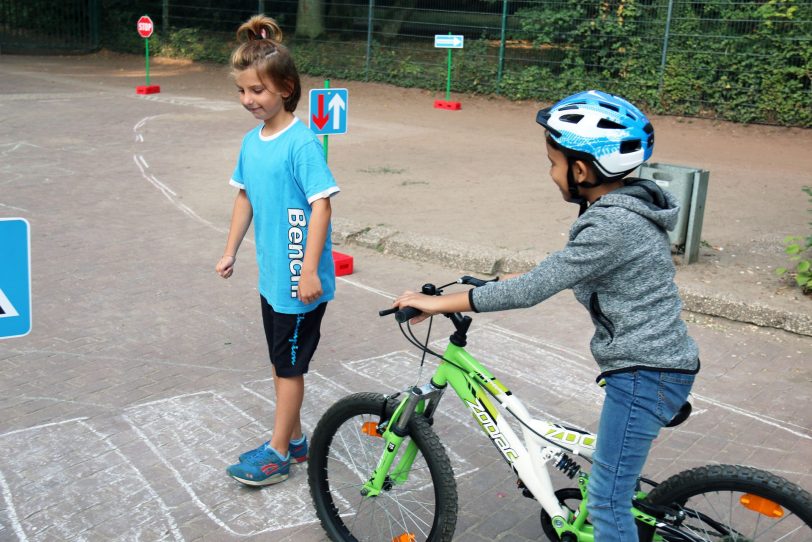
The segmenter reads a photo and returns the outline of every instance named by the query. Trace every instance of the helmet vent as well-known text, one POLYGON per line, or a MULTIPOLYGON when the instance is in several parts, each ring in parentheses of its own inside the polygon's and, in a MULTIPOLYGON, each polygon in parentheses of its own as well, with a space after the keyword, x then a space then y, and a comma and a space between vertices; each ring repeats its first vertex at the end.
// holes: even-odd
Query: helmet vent
POLYGON ((625 130, 626 127, 618 123, 608 119, 602 118, 597 122, 597 127, 607 129, 616 129, 625 130))
POLYGON ((616 106, 612 104, 604 102, 599 102, 599 105, 603 107, 611 110, 617 112, 619 112, 619 108, 616 106))
POLYGON ((643 128, 643 131, 647 134, 652 134, 654 130, 652 125, 649 121, 643 128))
POLYGON ((627 112, 626 115, 628 117, 632 120, 635 121, 637 120, 636 116, 629 112, 627 112))
POLYGON ((576 124, 582 119, 583 119, 584 115, 580 114, 567 114, 560 117, 560 121, 569 123, 576 124))
POLYGON ((563 111, 568 110, 578 109, 578 106, 574 104, 570 104, 559 108, 559 111, 563 111))
POLYGON ((635 152, 641 149, 641 140, 639 139, 630 140, 622 141, 620 145, 620 154, 626 154, 635 152))

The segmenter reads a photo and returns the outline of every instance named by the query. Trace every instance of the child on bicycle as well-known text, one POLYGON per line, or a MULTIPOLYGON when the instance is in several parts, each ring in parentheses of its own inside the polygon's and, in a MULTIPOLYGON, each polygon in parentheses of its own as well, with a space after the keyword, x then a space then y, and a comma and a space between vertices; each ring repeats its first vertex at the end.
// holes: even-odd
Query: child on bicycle
POLYGON ((417 322, 432 314, 466 311, 485 312, 532 306, 565 289, 572 289, 578 301, 590 312, 595 330, 590 347, 600 369, 599 381, 605 382, 606 395, 599 422, 597 446, 589 482, 588 507, 597 542, 637 542, 638 534, 630 509, 635 488, 654 438, 684 405, 699 367, 698 350, 680 316, 681 302, 674 280, 675 271, 667 231, 676 225, 678 211, 675 199, 652 181, 624 177, 651 156, 654 142, 653 127, 642 112, 622 98, 598 91, 575 94, 537 113, 537 122, 546 129, 546 147, 552 179, 566 201, 579 204, 581 213, 570 229, 569 241, 563 250, 550 255, 531 271, 464 292, 438 297, 406 292, 396 299, 394 306, 419 308, 424 314, 413 320, 417 322))
POLYGON ((232 275, 238 249, 253 219, 259 273, 258 286, 264 327, 272 368, 276 400, 276 409, 271 440, 241 455, 237 463, 226 468, 230 476, 246 485, 259 486, 274 484, 287 479, 291 462, 300 463, 307 459, 308 445, 301 426, 300 411, 304 394, 304 377, 320 339, 320 328, 327 302, 334 298, 335 280, 330 241, 331 197, 340 191, 326 163, 321 146, 312 131, 293 114, 301 94, 300 78, 288 48, 281 44, 282 32, 274 19, 255 15, 237 30, 238 45, 231 55, 231 65, 241 104, 261 122, 244 136, 238 160, 230 183, 239 189, 235 200, 225 252, 216 265, 216 272, 225 279, 232 275))

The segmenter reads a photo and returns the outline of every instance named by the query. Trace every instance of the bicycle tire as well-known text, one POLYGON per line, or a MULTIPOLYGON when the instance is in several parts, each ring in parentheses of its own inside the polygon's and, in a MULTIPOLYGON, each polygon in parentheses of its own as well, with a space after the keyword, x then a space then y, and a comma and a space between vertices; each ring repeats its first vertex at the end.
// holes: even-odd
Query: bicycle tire
POLYGON ((339 400, 324 413, 312 435, 309 454, 308 477, 311 494, 319 520, 330 539, 337 542, 395 540, 444 542, 452 540, 457 518, 457 489, 451 464, 440 441, 424 416, 414 416, 408 426, 409 433, 400 449, 402 454, 411 438, 417 446, 419 452, 407 479, 403 484, 392 484, 376 497, 362 497, 359 490, 372 474, 381 456, 385 440, 360 431, 365 421, 379 423, 384 401, 384 395, 373 393, 357 393, 339 400))
MULTIPOLYGON (((768 541, 795 542, 812 540, 812 497, 809 492, 781 477, 760 469, 737 465, 710 465, 696 468, 676 474, 654 488, 646 498, 645 502, 682 511, 686 514, 683 519, 674 519, 667 515, 664 521, 666 525, 682 533, 689 533, 698 540, 720 542, 763 542, 768 541), (760 504, 765 507, 761 512, 753 510, 760 504), (748 502, 749 506, 742 502, 743 497, 748 502)), ((685 540, 676 533, 668 534, 667 530, 659 528, 654 531, 666 541, 685 540)))

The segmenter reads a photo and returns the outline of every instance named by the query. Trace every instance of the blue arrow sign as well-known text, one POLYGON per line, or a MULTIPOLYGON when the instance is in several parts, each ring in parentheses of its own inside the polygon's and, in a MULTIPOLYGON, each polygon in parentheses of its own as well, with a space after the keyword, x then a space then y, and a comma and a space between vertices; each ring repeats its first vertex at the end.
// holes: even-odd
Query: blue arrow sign
POLYGON ((30 248, 29 225, 25 219, 19 218, 0 218, 0 252, 3 256, 0 262, 0 339, 27 335, 31 329, 30 248))
POLYGON ((309 125, 315 134, 324 135, 343 134, 347 132, 347 121, 348 93, 347 89, 335 88, 336 89, 311 89, 309 95, 309 125))
POLYGON ((464 40, 464 35, 452 35, 448 34, 444 35, 442 34, 440 35, 435 35, 434 48, 463 48, 464 40))

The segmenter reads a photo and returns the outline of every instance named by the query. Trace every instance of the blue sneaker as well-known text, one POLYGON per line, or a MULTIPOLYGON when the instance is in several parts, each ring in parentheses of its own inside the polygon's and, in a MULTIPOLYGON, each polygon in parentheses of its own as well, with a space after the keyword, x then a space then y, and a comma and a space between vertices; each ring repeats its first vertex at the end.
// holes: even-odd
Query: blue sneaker
POLYGON ((271 446, 264 446, 261 450, 257 450, 244 460, 237 464, 229 466, 226 470, 228 475, 244 484, 252 486, 263 486, 275 484, 285 480, 289 477, 290 463, 290 454, 283 458, 271 446))
MULTIPOLYGON (((291 464, 300 464, 306 462, 308 459, 308 452, 309 448, 306 436, 302 436, 301 442, 295 443, 291 440, 289 447, 290 460, 291 464)), ((238 459, 239 462, 244 462, 255 455, 263 453, 264 448, 270 446, 270 441, 267 441, 256 448, 240 455, 238 459)))

